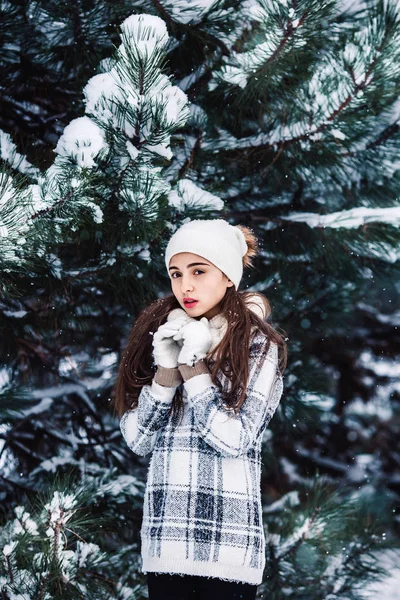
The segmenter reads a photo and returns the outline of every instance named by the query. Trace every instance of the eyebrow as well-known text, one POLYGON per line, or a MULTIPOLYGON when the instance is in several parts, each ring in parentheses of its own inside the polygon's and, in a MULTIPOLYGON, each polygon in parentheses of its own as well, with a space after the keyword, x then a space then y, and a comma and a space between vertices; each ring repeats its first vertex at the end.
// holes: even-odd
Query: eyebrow
MULTIPOLYGON (((209 264, 207 263, 195 262, 197 263, 191 263, 187 265, 187 269, 188 268, 195 266, 202 265, 209 266, 209 264)), ((168 268, 170 269, 169 270, 175 269, 179 270, 178 267, 172 266, 168 268)))

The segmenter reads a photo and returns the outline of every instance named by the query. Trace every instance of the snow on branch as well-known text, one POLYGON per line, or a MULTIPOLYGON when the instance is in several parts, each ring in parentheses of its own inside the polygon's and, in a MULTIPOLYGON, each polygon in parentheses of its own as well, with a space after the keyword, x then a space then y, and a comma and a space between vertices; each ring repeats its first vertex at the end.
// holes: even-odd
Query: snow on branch
MULTIPOLYGON (((362 108, 366 103, 379 101, 382 105, 379 118, 385 117, 388 106, 394 101, 390 96, 394 81, 398 79, 400 66, 400 14, 387 4, 379 17, 372 12, 359 29, 348 27, 342 49, 321 53, 315 57, 314 73, 310 79, 306 79, 293 96, 282 95, 282 103, 274 106, 270 118, 259 133, 238 139, 225 131, 220 130, 221 138, 212 141, 214 150, 226 148, 256 148, 281 152, 291 146, 308 151, 313 145, 323 140, 343 156, 353 155, 361 148, 371 148, 376 140, 377 125, 372 113, 366 117, 362 140, 358 126, 349 132, 348 113, 362 108), (291 102, 293 108, 288 110, 291 102)), ((264 86, 272 85, 276 87, 276 82, 265 67, 283 53, 288 52, 296 53, 310 33, 310 24, 318 15, 318 6, 311 3, 308 12, 302 4, 303 14, 298 12, 286 2, 276 4, 272 2, 264 7, 254 4, 252 14, 261 25, 266 40, 257 43, 253 49, 238 53, 233 53, 224 59, 229 64, 216 73, 208 89, 213 89, 223 82, 244 88, 249 85, 251 77, 263 78, 264 86), (289 34, 292 38, 289 45, 282 44, 289 34), (280 12, 280 19, 274 19, 274 9, 280 12)), ((386 117, 386 132, 394 133, 396 121, 386 117)), ((257 31, 258 41, 261 35, 257 31)))
POLYGON ((224 204, 220 198, 209 192, 205 191, 200 188, 192 181, 188 179, 181 179, 178 183, 175 189, 170 192, 168 200, 170 205, 175 207, 179 212, 184 212, 185 207, 205 207, 209 210, 223 210, 224 204))
POLYGON ((141 14, 128 17, 121 25, 121 43, 113 58, 102 61, 101 72, 90 79, 84 89, 86 116, 77 118, 66 127, 55 150, 58 156, 47 174, 47 193, 56 198, 65 198, 76 206, 85 206, 91 210, 97 223, 102 221, 102 208, 111 196, 119 198, 120 209, 134 215, 139 203, 143 208, 147 219, 154 219, 157 215, 157 198, 169 191, 170 187, 161 175, 160 159, 169 160, 173 157, 170 146, 171 134, 186 123, 190 113, 187 95, 176 86, 172 85, 170 79, 161 72, 165 59, 165 46, 170 39, 164 21, 157 16, 141 14), (96 176, 96 192, 90 182, 96 176), (147 198, 146 193, 151 188, 151 198, 147 198), (149 210, 145 210, 148 200, 149 210))
MULTIPOLYGON (((202 20, 218 1, 219 0, 174 0, 170 2, 163 0, 162 4, 159 9, 163 17, 166 12, 169 18, 176 22, 194 25, 202 20)), ((157 1, 157 8, 159 4, 157 1)))
POLYGON ((9 272, 13 266, 20 265, 23 248, 27 241, 31 226, 31 218, 35 210, 35 192, 38 186, 31 186, 26 190, 18 190, 11 176, 4 172, 0 174, 0 266, 2 271, 9 272))
POLYGON ((35 179, 38 178, 40 171, 27 161, 26 157, 17 152, 17 146, 13 143, 10 135, 2 130, 0 130, 0 159, 6 162, 11 168, 20 172, 20 173, 28 175, 35 179))
MULTIPOLYGON (((119 208, 133 216, 142 206, 144 218, 151 220, 157 217, 159 198, 170 191, 171 186, 162 175, 162 161, 172 159, 170 144, 172 132, 185 124, 190 114, 188 98, 163 72, 166 59, 165 46, 170 39, 164 21, 157 16, 135 13, 121 23, 121 43, 113 57, 102 61, 101 66, 102 72, 90 79, 84 89, 86 115, 76 118, 67 125, 56 146, 54 163, 42 174, 31 169, 29 163, 21 159, 7 134, 0 134, 1 157, 14 167, 37 176, 37 185, 30 186, 21 192, 7 179, 0 202, 0 249, 3 266, 19 263, 23 255, 18 259, 16 250, 25 244, 24 252, 28 257, 29 251, 25 235, 31 225, 50 213, 54 214, 52 234, 62 236, 63 229, 76 230, 82 209, 89 213, 96 224, 103 221, 104 208, 111 197, 118 200, 119 208)), ((40 246, 45 238, 42 231, 40 246)))
POLYGON ((69 582, 77 594, 79 587, 76 583, 77 574, 83 569, 87 569, 91 572, 100 570, 105 554, 97 544, 87 542, 80 537, 76 524, 85 498, 83 488, 72 493, 55 489, 46 503, 41 500, 34 514, 21 505, 14 507, 15 518, 7 523, 3 533, 4 542, 2 554, 7 566, 7 578, 3 577, 3 592, 10 598, 26 598, 31 597, 32 590, 38 590, 40 597, 48 598, 48 583, 58 580, 58 585, 69 582), (28 559, 31 569, 20 568, 20 559, 21 553, 28 559), (18 589, 19 594, 12 593, 18 589))
POLYGON ((108 63, 109 69, 90 79, 84 90, 86 101, 86 112, 102 127, 112 127, 111 132, 118 142, 117 132, 121 131, 123 139, 119 150, 126 160, 135 160, 141 153, 145 154, 151 152, 169 159, 173 156, 169 147, 171 132, 185 124, 189 114, 188 100, 186 94, 176 86, 172 85, 168 77, 162 74, 160 68, 163 58, 163 49, 169 38, 165 24, 159 17, 148 15, 132 15, 122 23, 122 43, 118 49, 116 58, 108 63))
POLYGON ((325 215, 319 215, 315 213, 292 213, 281 217, 282 219, 295 222, 304 222, 311 228, 340 228, 355 229, 363 225, 370 223, 386 223, 398 228, 400 224, 400 206, 385 208, 376 208, 358 207, 350 210, 340 211, 325 215))
POLYGON ((92 121, 86 116, 75 119, 67 126, 57 144, 55 151, 59 156, 72 158, 80 168, 92 168, 96 166, 96 159, 101 154, 105 155, 109 148, 104 136, 104 132, 92 121))
POLYGON ((220 70, 215 72, 209 83, 209 90, 213 90, 223 82, 245 88, 250 78, 289 51, 297 50, 305 45, 308 41, 301 35, 301 31, 308 14, 301 6, 297 12, 293 6, 285 2, 269 5, 268 10, 255 2, 249 9, 253 20, 261 22, 265 40, 258 43, 252 49, 242 52, 232 51, 230 55, 223 59, 226 64, 222 66, 220 70), (288 43, 290 39, 290 48, 288 43))

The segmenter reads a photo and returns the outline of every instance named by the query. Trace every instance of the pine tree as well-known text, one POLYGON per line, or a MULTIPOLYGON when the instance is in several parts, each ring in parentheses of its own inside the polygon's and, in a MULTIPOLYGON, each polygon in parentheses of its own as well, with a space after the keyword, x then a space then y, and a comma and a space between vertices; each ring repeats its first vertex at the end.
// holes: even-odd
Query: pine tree
POLYGON ((145 580, 139 569, 139 529, 147 463, 124 446, 108 401, 120 354, 134 318, 145 303, 169 290, 162 257, 166 237, 187 218, 220 218, 251 225, 261 242, 261 253, 242 287, 264 292, 273 306, 272 321, 289 333, 289 359, 284 398, 266 434, 263 488, 268 567, 259 593, 268 598, 360 599, 365 585, 385 573, 374 552, 397 544, 391 514, 398 498, 393 472, 399 464, 393 449, 396 439, 390 370, 377 360, 398 354, 393 301, 398 283, 398 118, 396 110, 399 87, 399 9, 394 3, 370 2, 347 9, 335 2, 215 1, 181 2, 146 3, 83 3, 6 3, 3 8, 3 73, 8 74, 8 92, 1 101, 1 156, 5 162, 0 195, 1 330, 3 433, 1 494, 3 506, 0 585, 4 598, 142 598, 145 580), (115 24, 123 19, 118 40, 115 24), (26 77, 26 64, 36 76, 26 77))

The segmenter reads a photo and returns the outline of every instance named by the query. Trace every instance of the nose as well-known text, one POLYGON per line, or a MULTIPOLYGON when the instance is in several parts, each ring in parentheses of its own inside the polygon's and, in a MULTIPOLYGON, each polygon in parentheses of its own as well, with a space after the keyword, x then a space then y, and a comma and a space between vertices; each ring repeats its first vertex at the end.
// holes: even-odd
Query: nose
POLYGON ((188 277, 182 276, 181 281, 181 290, 183 294, 187 293, 193 290, 193 286, 191 280, 189 276, 188 277))

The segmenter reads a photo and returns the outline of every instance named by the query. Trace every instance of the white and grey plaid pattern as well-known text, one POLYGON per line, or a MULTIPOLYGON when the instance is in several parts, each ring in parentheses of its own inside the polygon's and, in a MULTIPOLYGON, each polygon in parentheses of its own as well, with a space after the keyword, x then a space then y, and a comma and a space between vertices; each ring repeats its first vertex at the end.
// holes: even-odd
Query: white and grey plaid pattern
MULTIPOLYGON (((278 406, 283 390, 283 380, 278 368, 277 345, 272 343, 266 352, 267 338, 259 331, 251 343, 249 354, 250 371, 245 400, 237 416, 223 404, 221 395, 208 374, 197 375, 183 383, 184 415, 180 424, 176 424, 168 413, 176 388, 163 387, 155 382, 142 388, 137 409, 126 411, 120 422, 122 434, 131 450, 140 455, 152 454, 149 466, 144 502, 141 535, 142 571, 177 573, 210 576, 256 584, 261 583, 265 562, 265 540, 262 519, 261 490, 261 453, 262 435, 278 406)), ((229 390, 230 382, 220 371, 218 377, 224 392, 229 390)))

